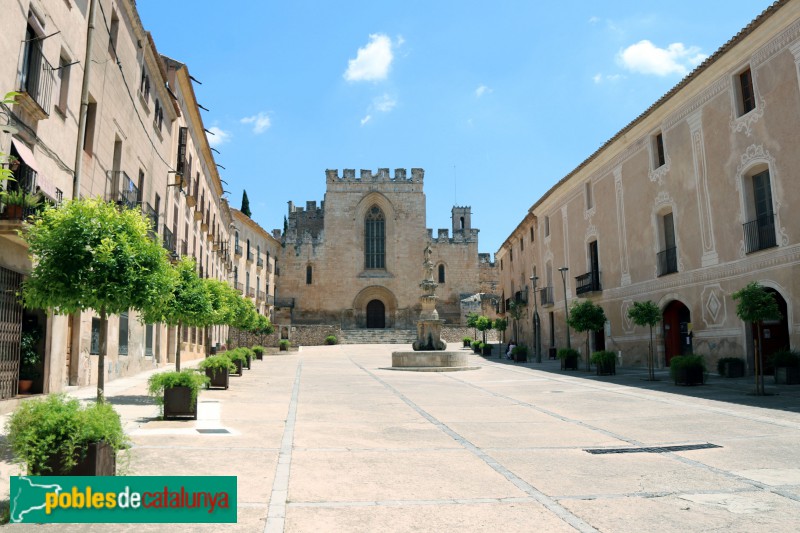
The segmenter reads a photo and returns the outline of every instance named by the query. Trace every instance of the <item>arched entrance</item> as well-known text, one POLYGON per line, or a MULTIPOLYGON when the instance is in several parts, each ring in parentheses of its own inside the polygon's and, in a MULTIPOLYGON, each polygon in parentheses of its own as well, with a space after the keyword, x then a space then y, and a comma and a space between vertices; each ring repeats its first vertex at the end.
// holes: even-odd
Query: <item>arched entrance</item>
MULTIPOLYGON (((779 308, 781 316, 781 320, 769 321, 764 321, 762 328, 762 359, 764 366, 764 374, 769 375, 774 374, 774 369, 770 361, 772 354, 778 351, 790 348, 790 342, 788 324, 787 303, 778 291, 770 287, 765 287, 766 291, 773 294, 779 308)), ((751 325, 753 338, 756 338, 757 332, 756 325, 751 325)))
POLYGON ((677 300, 673 300, 664 308, 662 320, 665 346, 665 363, 668 367, 673 356, 692 354, 692 342, 690 326, 691 322, 691 314, 689 309, 681 302, 677 300))
POLYGON ((366 307, 367 329, 381 329, 385 328, 385 304, 380 300, 374 299, 369 302, 366 307))

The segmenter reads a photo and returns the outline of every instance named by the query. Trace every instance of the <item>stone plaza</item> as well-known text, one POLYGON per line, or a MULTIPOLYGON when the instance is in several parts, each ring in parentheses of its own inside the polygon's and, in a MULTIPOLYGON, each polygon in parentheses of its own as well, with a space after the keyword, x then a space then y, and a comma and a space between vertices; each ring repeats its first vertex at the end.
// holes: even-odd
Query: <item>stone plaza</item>
MULTIPOLYGON (((630 531, 797 531, 800 527, 800 451, 800 391, 786 386, 768 386, 771 396, 752 397, 750 378, 724 380, 713 375, 702 387, 676 387, 663 372, 655 382, 647 382, 644 370, 622 370, 614 377, 559 370, 557 361, 521 365, 469 353, 470 363, 481 368, 470 372, 402 372, 386 370, 396 345, 342 345, 301 348, 289 355, 264 357, 241 377, 232 377, 230 389, 201 392, 198 421, 160 421, 157 408, 145 392, 147 373, 110 382, 105 394, 121 415, 133 442, 123 473, 131 475, 234 475, 238 477, 238 524, 178 525, 185 531, 310 532, 445 531, 630 531)), ((92 531, 165 531, 166 524, 75 525, 36 526, 35 530, 92 531)), ((8 478, 18 468, 3 461, 0 488, 8 498, 8 478)), ((71 395, 91 400, 93 387, 72 389, 71 395)))

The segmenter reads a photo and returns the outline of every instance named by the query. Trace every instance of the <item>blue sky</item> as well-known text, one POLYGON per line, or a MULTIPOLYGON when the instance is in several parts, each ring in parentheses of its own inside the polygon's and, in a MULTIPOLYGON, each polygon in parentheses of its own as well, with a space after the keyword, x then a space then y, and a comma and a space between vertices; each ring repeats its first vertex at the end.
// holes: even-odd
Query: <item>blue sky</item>
POLYGON ((239 209, 243 189, 247 190, 254 219, 265 229, 281 228, 289 200, 304 207, 306 201, 324 199, 326 169, 424 168, 428 228, 450 228, 450 208, 455 204, 472 206, 474 227, 480 228, 480 251, 494 253, 542 194, 678 82, 704 57, 711 54, 771 4, 766 1, 727 0, 651 2, 634 1, 510 2, 412 0, 360 2, 283 1, 138 0, 137 7, 160 52, 187 64, 193 76, 203 83, 195 88, 207 128, 218 133, 208 138, 221 153, 217 158, 233 206, 239 209))

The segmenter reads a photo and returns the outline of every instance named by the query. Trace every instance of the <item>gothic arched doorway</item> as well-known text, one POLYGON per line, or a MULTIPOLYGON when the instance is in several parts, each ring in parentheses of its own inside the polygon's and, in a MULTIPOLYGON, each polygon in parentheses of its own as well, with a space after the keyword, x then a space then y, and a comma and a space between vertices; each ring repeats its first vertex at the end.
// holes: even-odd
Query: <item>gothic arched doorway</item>
POLYGON ((673 300, 664 308, 662 321, 665 346, 665 365, 669 366, 671 358, 674 356, 692 354, 691 323, 691 314, 689 309, 681 302, 677 300, 673 300))
MULTIPOLYGON (((768 321, 764 321, 762 327, 762 359, 764 366, 764 374, 769 375, 774 374, 774 368, 770 361, 772 354, 778 351, 790 349, 790 342, 788 325, 787 302, 778 291, 770 287, 764 287, 765 290, 773 295, 778 305, 781 316, 780 320, 768 321)), ((754 339, 757 334, 756 325, 752 325, 752 335, 754 339)))
POLYGON ((380 300, 375 299, 370 301, 367 305, 366 309, 367 327, 369 329, 381 329, 385 328, 385 304, 380 300))

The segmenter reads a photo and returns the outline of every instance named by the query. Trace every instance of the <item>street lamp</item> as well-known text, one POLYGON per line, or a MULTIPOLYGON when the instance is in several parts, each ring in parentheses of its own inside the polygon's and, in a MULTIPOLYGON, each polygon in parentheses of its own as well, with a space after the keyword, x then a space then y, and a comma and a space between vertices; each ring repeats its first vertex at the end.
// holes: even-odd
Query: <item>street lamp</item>
POLYGON ((567 344, 567 348, 571 349, 570 333, 569 324, 569 315, 567 303, 566 278, 566 273, 568 272, 569 268, 565 266, 558 269, 561 274, 564 292, 564 301, 567 333, 566 338, 567 344))
POLYGON ((540 320, 538 312, 538 303, 536 299, 537 286, 538 276, 532 275, 530 279, 532 283, 534 304, 535 308, 533 317, 534 335, 534 348, 536 359, 536 363, 541 363, 541 345, 540 324, 540 320))

